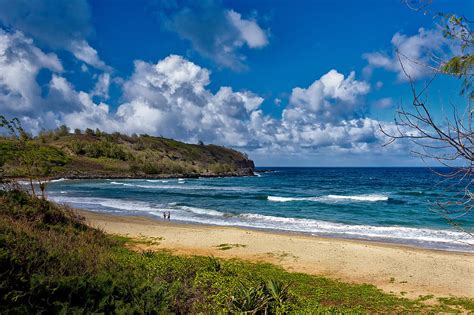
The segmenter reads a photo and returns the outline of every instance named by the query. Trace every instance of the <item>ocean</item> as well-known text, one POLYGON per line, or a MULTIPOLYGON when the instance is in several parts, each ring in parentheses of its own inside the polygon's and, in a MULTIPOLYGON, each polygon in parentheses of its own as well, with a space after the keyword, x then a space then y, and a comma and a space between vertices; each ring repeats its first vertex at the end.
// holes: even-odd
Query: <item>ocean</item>
MULTIPOLYGON (((164 211, 170 211, 172 221, 227 226, 235 226, 289 232, 306 233, 319 236, 382 241, 436 249, 474 252, 474 241, 472 237, 451 227, 445 220, 431 210, 432 204, 438 200, 447 200, 453 196, 459 187, 448 185, 428 168, 273 168, 273 172, 257 172, 254 177, 154 179, 53 180, 48 187, 48 198, 75 207, 100 212, 125 215, 145 215, 161 220, 164 211)), ((466 219, 465 223, 473 224, 472 217, 466 219)))

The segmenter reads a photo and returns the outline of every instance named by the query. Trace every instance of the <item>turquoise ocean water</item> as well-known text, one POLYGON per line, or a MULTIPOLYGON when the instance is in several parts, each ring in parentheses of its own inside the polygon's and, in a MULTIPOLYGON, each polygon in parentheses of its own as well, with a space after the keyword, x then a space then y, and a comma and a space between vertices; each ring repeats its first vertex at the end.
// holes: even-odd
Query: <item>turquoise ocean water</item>
MULTIPOLYGON (((433 248, 466 251, 474 251, 474 239, 450 227, 443 218, 430 210, 430 203, 450 198, 460 187, 447 185, 428 168, 276 168, 274 172, 258 173, 252 177, 182 179, 73 180, 56 180, 51 182, 48 188, 49 198, 76 207, 96 211, 126 215, 146 215, 160 220, 164 211, 170 211, 172 220, 181 222, 244 227, 306 233, 323 236, 375 240, 433 248)), ((466 217, 466 223, 474 223, 473 217, 466 217)))

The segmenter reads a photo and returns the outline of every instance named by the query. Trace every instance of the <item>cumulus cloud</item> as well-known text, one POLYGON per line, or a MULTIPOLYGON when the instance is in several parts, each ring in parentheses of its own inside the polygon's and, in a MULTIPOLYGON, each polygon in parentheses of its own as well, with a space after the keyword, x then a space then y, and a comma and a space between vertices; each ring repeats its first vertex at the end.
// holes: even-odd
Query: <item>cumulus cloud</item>
POLYGON ((142 127, 137 117, 143 118, 148 133, 161 134, 188 141, 205 140, 209 142, 230 143, 235 143, 239 146, 244 146, 248 143, 246 127, 250 118, 250 114, 259 107, 263 99, 248 91, 235 92, 229 87, 222 87, 214 94, 206 88, 210 82, 209 71, 179 56, 172 55, 155 64, 139 61, 135 61, 135 69, 130 79, 124 82, 124 98, 128 101, 118 107, 117 113, 130 130, 139 131, 142 127))
POLYGON ((9 114, 14 112, 26 115, 45 105, 41 100, 41 89, 36 80, 36 77, 41 69, 47 69, 54 72, 61 72, 63 69, 61 62, 55 54, 47 54, 35 46, 31 39, 27 38, 20 32, 9 33, 0 29, 0 107, 5 114, 9 114))
POLYGON ((316 150, 331 148, 353 152, 366 152, 380 142, 381 135, 377 134, 378 122, 364 116, 365 107, 361 101, 371 88, 366 82, 355 80, 355 72, 346 77, 335 70, 330 71, 314 82, 307 88, 295 88, 290 98, 290 105, 284 110, 281 118, 276 118, 266 115, 260 107, 264 99, 249 91, 235 91, 229 87, 220 87, 216 93, 212 93, 207 87, 211 81, 209 71, 179 56, 172 55, 154 64, 136 60, 134 73, 124 84, 124 96, 127 102, 119 106, 117 113, 123 129, 132 132, 144 131, 193 142, 199 140, 252 150, 282 150, 287 151, 316 150))
POLYGON ((34 39, 40 46, 55 49, 63 49, 69 51, 78 59, 96 68, 110 72, 110 68, 100 59, 96 50, 90 46, 86 40, 93 32, 90 21, 91 17, 90 8, 87 0, 70 0, 66 1, 44 0, 28 1, 30 0, 18 0, 14 1, 6 0, 0 0, 0 23, 7 27, 20 31, 29 37, 34 39))
MULTIPOLYGON (((6 32, 0 28, 0 112, 9 117, 18 117, 22 120, 24 127, 34 133, 44 128, 54 128, 65 122, 71 122, 73 118, 77 118, 76 113, 106 117, 109 109, 103 104, 93 104, 91 99, 92 95, 76 91, 73 85, 60 75, 64 70, 61 62, 55 53, 46 53, 35 45, 32 39, 27 37, 22 32, 6 32), (37 79, 39 72, 45 70, 51 72, 51 79, 43 88, 38 84, 37 79)), ((92 123, 92 119, 87 120, 83 119, 81 127, 92 123)), ((118 127, 107 117, 108 121, 102 121, 109 123, 113 126, 118 127)))
POLYGON ((21 33, 9 33, 1 31, 0 37, 0 112, 11 117, 21 117, 24 127, 33 132, 56 127, 64 123, 73 128, 99 128, 108 132, 145 133, 170 137, 189 142, 202 141, 230 146, 261 154, 265 152, 293 153, 312 152, 336 152, 355 153, 383 151, 379 144, 384 141, 378 130, 379 121, 367 118, 364 97, 370 90, 369 84, 356 79, 355 72, 345 76, 335 70, 329 71, 307 87, 293 89, 287 107, 283 109, 281 117, 266 115, 261 106, 265 99, 248 90, 236 91, 230 87, 222 86, 215 92, 210 90, 210 71, 180 56, 171 55, 155 63, 151 63, 139 60, 135 61, 133 74, 122 82, 122 102, 114 108, 103 101, 107 98, 110 75, 105 73, 98 77, 96 86, 88 92, 78 90, 62 75, 63 69, 60 61, 55 54, 47 54, 21 33), (51 80, 41 88, 36 81, 37 75, 43 68, 51 72, 51 80), (98 95, 102 101, 93 100, 98 95))
POLYGON ((363 98, 370 90, 370 84, 355 79, 355 73, 351 72, 347 77, 335 70, 331 70, 306 88, 294 88, 290 96, 289 106, 282 112, 281 125, 278 129, 277 139, 280 144, 287 146, 292 146, 296 152, 298 147, 312 151, 324 148, 332 148, 332 150, 344 150, 352 152, 368 151, 379 139, 381 135, 376 134, 378 122, 369 118, 365 117, 366 107, 363 98))
POLYGON ((285 110, 283 114, 288 121, 299 120, 308 120, 320 122, 334 122, 343 119, 357 118, 363 116, 365 108, 360 101, 360 97, 368 93, 370 89, 370 85, 365 82, 355 80, 355 72, 351 72, 346 79, 343 74, 331 69, 330 71, 314 82, 307 88, 294 88, 290 97, 290 103, 291 107, 285 110))
POLYGON ((268 32, 262 28, 254 18, 243 18, 241 14, 233 10, 224 9, 219 4, 212 2, 193 2, 183 9, 164 13, 164 17, 165 23, 170 30, 175 32, 182 38, 190 42, 194 50, 203 56, 212 60, 218 65, 235 70, 241 70, 245 69, 245 55, 240 51, 245 47, 252 49, 261 48, 268 44, 268 32))
POLYGON ((368 64, 364 70, 366 74, 370 75, 374 69, 381 68, 396 73, 398 80, 403 81, 409 80, 404 72, 403 68, 412 80, 417 80, 425 77, 433 73, 429 66, 433 64, 433 57, 441 58, 451 53, 457 47, 452 47, 447 39, 443 37, 441 31, 437 30, 426 30, 421 27, 416 35, 408 36, 397 32, 391 39, 392 51, 388 53, 378 51, 364 54, 363 57, 367 60, 368 64))

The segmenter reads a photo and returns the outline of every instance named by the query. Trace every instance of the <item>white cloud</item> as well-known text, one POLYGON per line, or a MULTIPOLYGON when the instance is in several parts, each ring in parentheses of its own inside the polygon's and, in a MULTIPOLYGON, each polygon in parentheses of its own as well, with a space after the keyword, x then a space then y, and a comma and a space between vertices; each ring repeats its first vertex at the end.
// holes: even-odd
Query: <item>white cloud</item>
POLYGON ((394 104, 394 102, 392 98, 388 97, 384 98, 382 98, 375 101, 374 104, 377 108, 385 109, 388 108, 392 107, 394 104))
POLYGON ((294 88, 290 97, 290 108, 284 110, 283 114, 288 121, 300 120, 322 121, 320 122, 330 121, 332 122, 355 117, 361 116, 365 110, 364 106, 361 106, 360 97, 368 93, 370 89, 370 85, 365 82, 355 80, 355 73, 353 72, 346 78, 340 73, 335 70, 331 70, 319 79, 315 81, 307 88, 294 88))
POLYGON ((6 114, 13 112, 20 112, 26 115, 33 111, 35 111, 43 105, 41 101, 41 89, 36 81, 36 77, 41 69, 47 69, 51 71, 58 72, 64 71, 62 65, 58 58, 55 54, 46 54, 34 45, 31 39, 26 38, 21 32, 8 33, 0 29, 0 106, 6 114))
POLYGON ((186 7, 174 12, 161 12, 168 29, 176 33, 182 38, 190 42, 194 50, 203 56, 212 60, 220 66, 226 67, 235 70, 242 70, 246 68, 245 63, 246 56, 242 52, 242 48, 246 46, 251 49, 255 49, 265 47, 268 43, 268 38, 267 31, 262 28, 258 23, 256 19, 249 19, 243 18, 241 14, 233 10, 225 9, 218 4, 212 1, 204 2, 190 2, 186 7))
POLYGON ((63 71, 63 66, 56 54, 46 53, 34 45, 33 41, 25 36, 20 32, 6 32, 0 28, 0 113, 9 117, 20 117, 25 128, 33 132, 37 132, 42 129, 54 128, 65 121, 75 127, 81 125, 81 127, 94 124, 99 127, 107 126, 111 129, 119 127, 108 117, 108 107, 104 104, 94 104, 91 99, 91 95, 84 92, 77 92, 72 84, 60 75, 63 71), (51 72, 51 80, 47 84, 40 86, 37 81, 37 77, 40 71, 45 69, 51 72), (88 116, 90 119, 81 119, 88 116), (92 118, 98 115, 102 117, 92 118))
POLYGON ((98 96, 103 98, 104 99, 108 99, 109 97, 109 88, 111 79, 109 73, 104 73, 100 75, 99 75, 96 83, 92 92, 91 93, 92 96, 98 96))
POLYGON ((206 88, 210 82, 208 70, 200 67, 179 56, 172 55, 154 64, 147 63, 143 61, 135 61, 135 71, 130 78, 124 82, 124 98, 128 101, 119 107, 117 112, 123 121, 124 127, 137 132, 142 126, 139 120, 143 120, 148 133, 160 134, 188 141, 206 140, 207 142, 234 143, 238 146, 244 146, 249 143, 246 128, 252 112, 258 109, 263 99, 248 91, 235 92, 229 87, 222 87, 214 94, 206 88), (137 121, 136 116, 142 117, 137 121))
POLYGON ((88 42, 84 40, 77 41, 72 41, 66 48, 71 51, 76 58, 98 69, 105 71, 111 71, 111 68, 108 66, 100 59, 96 50, 90 46, 88 42))
POLYGON ((409 80, 403 70, 410 76, 412 80, 417 80, 425 77, 433 73, 429 66, 433 66, 433 58, 443 58, 457 48, 452 47, 447 39, 443 37, 441 31, 437 30, 426 30, 421 27, 416 35, 408 36, 397 32, 391 39, 392 49, 389 55, 383 52, 373 52, 364 54, 363 57, 367 60, 368 64, 364 70, 366 74, 370 75, 374 69, 380 68, 397 73, 398 80, 403 81, 409 80))
POLYGON ((96 129, 96 128, 110 132, 115 131, 120 131, 122 126, 121 126, 120 122, 115 119, 114 115, 109 112, 109 106, 104 103, 95 104, 92 100, 90 95, 82 91, 80 92, 76 92, 77 101, 81 108, 79 110, 71 112, 61 112, 61 121, 65 124, 74 129, 77 128, 82 129, 89 128, 96 129))
POLYGON ((44 46, 54 49, 63 49, 69 51, 78 59, 98 69, 111 72, 111 68, 100 59, 96 50, 85 40, 92 33, 90 8, 87 0, 70 0, 66 1, 44 0, 37 0, 33 1, 23 0, 12 1, 6 0, 0 0, 0 20, 4 25, 15 29, 22 32, 33 39, 38 43, 44 46))
POLYGON ((300 154, 310 152, 339 152, 359 154, 369 152, 384 152, 380 145, 384 139, 378 131, 378 121, 366 117, 366 107, 363 99, 371 87, 365 82, 357 80, 354 72, 346 76, 334 70, 329 71, 306 88, 294 88, 291 94, 289 104, 283 111, 281 117, 270 117, 260 108, 265 99, 249 91, 235 91, 230 87, 219 87, 215 93, 210 90, 210 72, 180 56, 171 55, 155 64, 136 60, 134 73, 122 82, 123 102, 115 109, 103 102, 94 102, 93 96, 106 97, 111 78, 106 72, 98 77, 95 88, 90 92, 78 91, 65 77, 61 76, 62 66, 57 56, 53 54, 46 54, 20 33, 1 32, 0 40, 0 112, 11 117, 19 116, 27 129, 36 133, 43 128, 53 128, 64 123, 73 128, 99 128, 108 132, 145 133, 164 136, 195 143, 199 140, 234 147, 261 154, 274 152, 289 154, 300 154), (52 71, 51 80, 41 89, 36 81, 36 76, 41 69, 52 71))
POLYGON ((238 13, 233 10, 227 10, 227 17, 233 26, 238 30, 240 34, 240 38, 251 48, 258 48, 266 46, 268 44, 268 40, 266 32, 258 25, 256 21, 251 19, 247 20, 242 18, 241 14, 238 13))

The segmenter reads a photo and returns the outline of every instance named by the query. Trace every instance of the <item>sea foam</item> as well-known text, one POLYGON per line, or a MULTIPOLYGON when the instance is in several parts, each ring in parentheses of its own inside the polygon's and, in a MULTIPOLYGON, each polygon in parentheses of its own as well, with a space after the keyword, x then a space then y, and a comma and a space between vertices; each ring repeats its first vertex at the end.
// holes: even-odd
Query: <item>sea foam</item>
MULTIPOLYGON (((53 183, 66 181, 68 179, 62 178, 58 178, 60 179, 55 179, 47 181, 45 182, 53 183)), ((16 182, 19 184, 20 185, 30 185, 30 181, 21 180, 16 182)), ((38 182, 37 180, 33 180, 33 184, 36 185, 38 184, 38 182)))
MULTIPOLYGON (((188 183, 183 180, 179 180, 177 183, 180 185, 175 185, 171 184, 163 185, 156 184, 152 185, 135 184, 123 182, 117 182, 113 181, 109 184, 116 185, 120 185, 128 187, 133 187, 149 189, 170 190, 176 189, 177 190, 204 190, 227 191, 242 191, 245 189, 241 187, 229 186, 218 186, 196 185, 184 185, 188 183)), ((154 182, 149 182, 152 183, 154 182)))
POLYGON ((417 228, 394 226, 380 226, 358 225, 352 225, 319 220, 296 218, 289 218, 247 213, 240 216, 252 222, 253 227, 302 232, 306 232, 324 235, 340 235, 348 237, 353 237, 369 239, 392 240, 443 243, 468 244, 474 245, 474 240, 470 239, 464 233, 448 230, 439 230, 424 228, 417 228))
POLYGON ((168 180, 147 180, 147 182, 156 183, 160 182, 161 183, 167 183, 170 181, 168 180))
POLYGON ((378 195, 375 194, 371 195, 329 195, 318 197, 290 197, 272 196, 268 196, 267 199, 268 201, 279 202, 304 201, 324 202, 328 202, 347 201, 371 202, 380 201, 385 201, 389 200, 389 197, 384 195, 378 195))
POLYGON ((378 201, 386 201, 390 198, 388 197, 389 196, 373 194, 375 195, 353 195, 355 196, 347 195, 349 196, 341 195, 329 195, 326 197, 333 199, 347 200, 360 201, 367 201, 371 202, 378 201))
POLYGON ((141 212, 161 217, 162 211, 170 211, 172 219, 179 221, 227 226, 235 226, 286 231, 308 233, 316 235, 338 236, 342 237, 391 241, 401 243, 412 243, 437 248, 446 248, 465 251, 472 251, 473 240, 463 233, 450 230, 394 226, 379 226, 348 224, 311 219, 282 217, 252 213, 245 213, 238 215, 224 212, 213 209, 196 207, 171 203, 160 205, 142 201, 124 200, 104 198, 93 198, 71 197, 60 195, 51 195, 50 198, 58 202, 68 203, 73 206, 96 210, 105 209, 128 212, 141 212))

